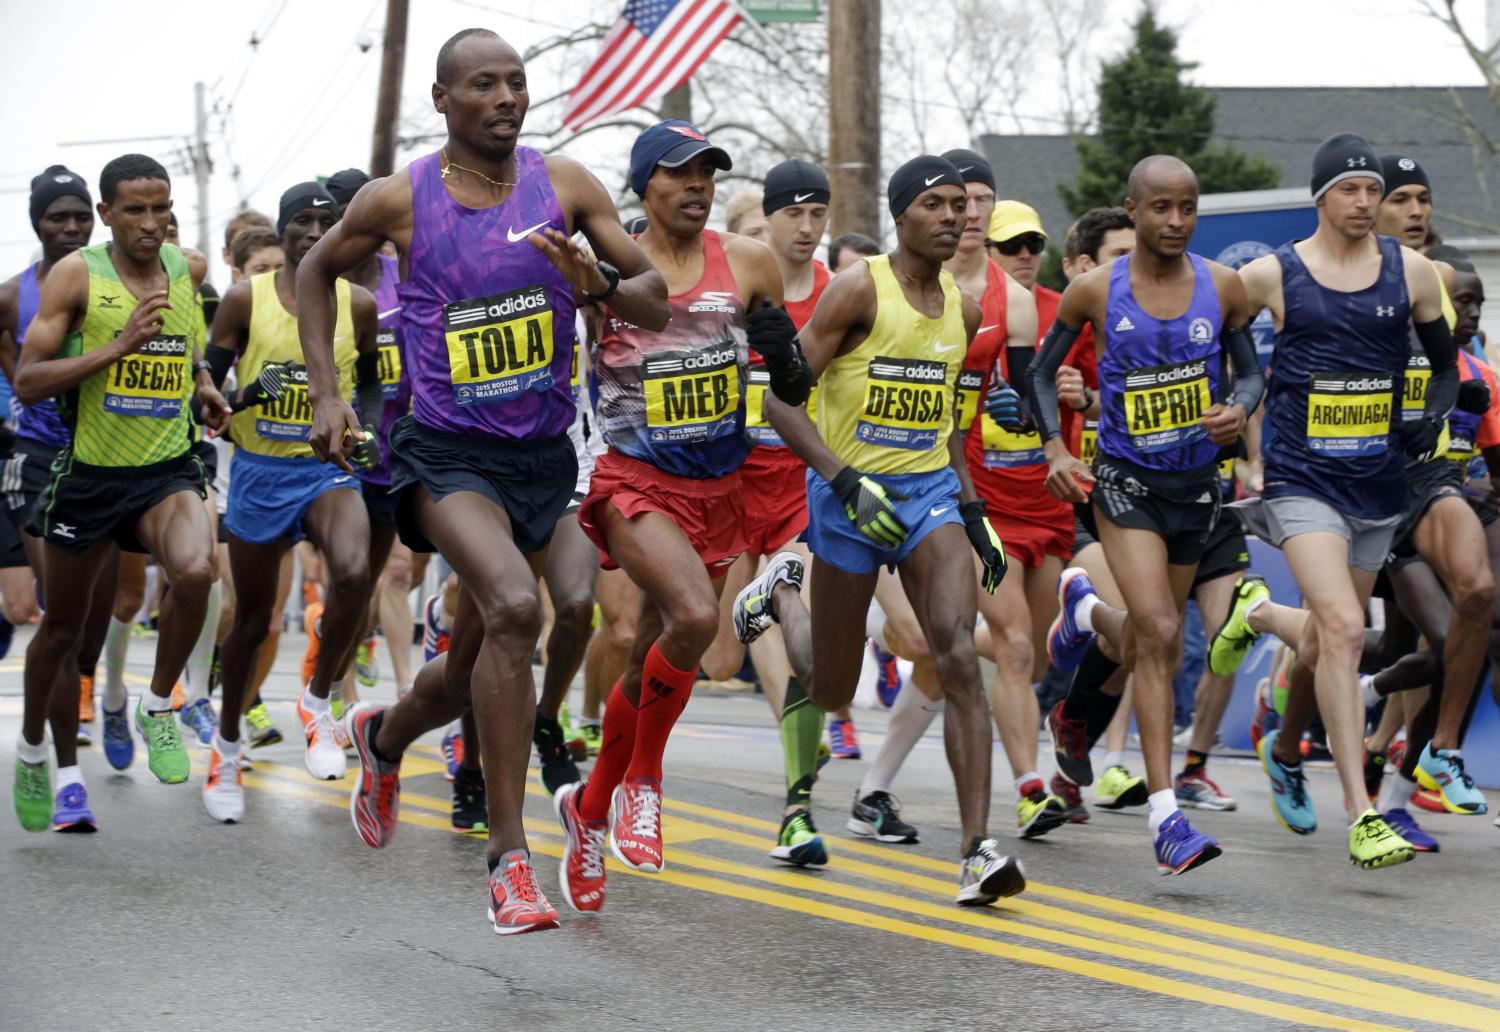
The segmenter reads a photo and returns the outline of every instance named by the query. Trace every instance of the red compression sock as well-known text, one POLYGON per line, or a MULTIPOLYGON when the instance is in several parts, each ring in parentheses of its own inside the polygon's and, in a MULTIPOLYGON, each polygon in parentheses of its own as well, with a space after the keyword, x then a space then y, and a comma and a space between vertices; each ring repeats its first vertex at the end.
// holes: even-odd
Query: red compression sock
POLYGON ((675 668, 663 657, 658 644, 653 644, 644 661, 634 749, 626 774, 629 779, 643 778, 660 781, 662 777, 662 759, 671 730, 686 707, 697 673, 697 667, 686 671, 675 668))
POLYGON ((613 790, 620 782, 631 759, 635 744, 638 712, 626 697, 618 680, 607 699, 601 727, 601 746, 594 768, 578 801, 579 812, 586 820, 599 821, 607 819, 613 790))

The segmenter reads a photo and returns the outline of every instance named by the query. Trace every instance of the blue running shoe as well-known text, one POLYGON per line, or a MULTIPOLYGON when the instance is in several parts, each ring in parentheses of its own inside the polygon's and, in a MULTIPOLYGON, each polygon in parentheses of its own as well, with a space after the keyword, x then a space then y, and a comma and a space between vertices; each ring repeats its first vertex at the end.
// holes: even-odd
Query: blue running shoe
POLYGON ((195 741, 200 747, 210 748, 217 729, 217 721, 210 701, 203 697, 187 705, 178 714, 179 720, 188 737, 195 741))
POLYGON ((870 649, 877 668, 876 692, 881 705, 888 709, 893 706, 902 685, 896 656, 880 647, 876 642, 870 641, 870 649))
POLYGON ((65 833, 91 833, 97 830, 95 818, 88 804, 86 788, 82 783, 74 783, 63 786, 56 794, 52 822, 53 831, 65 833))
POLYGON ((1060 609, 1048 632, 1047 644, 1049 657, 1058 670, 1068 672, 1077 668, 1085 651, 1093 637, 1093 632, 1082 630, 1075 621, 1076 606, 1087 597, 1095 594, 1095 589, 1086 572, 1082 568, 1072 567, 1063 571, 1059 579, 1058 590, 1060 609))
POLYGON ((465 745, 460 721, 455 720, 447 728, 441 741, 440 749, 446 763, 445 779, 449 781, 454 781, 463 759, 465 745))
POLYGON ((1273 812, 1282 825, 1296 834, 1306 835, 1316 830, 1316 815, 1306 791, 1305 778, 1301 762, 1294 768, 1288 768, 1274 758, 1273 752, 1280 730, 1274 730, 1263 735, 1257 746, 1262 765, 1270 781, 1273 812))
POLYGON ((127 695, 126 702, 119 711, 112 711, 101 705, 103 716, 103 749, 107 760, 114 769, 123 771, 129 767, 133 760, 135 747, 128 717, 129 707, 127 695))
POLYGON ((1472 777, 1465 772, 1462 756, 1458 750, 1434 750, 1430 741, 1420 754, 1416 779, 1426 788, 1439 792, 1444 809, 1456 814, 1483 814, 1488 810, 1485 797, 1476 786, 1472 777))
POLYGON ((1411 814, 1404 808, 1394 808, 1381 815, 1389 826, 1402 838, 1406 840, 1415 851, 1436 853, 1441 850, 1438 841, 1418 826, 1411 814))
POLYGON ((1222 850, 1215 840, 1193 829, 1182 811, 1177 811, 1162 824, 1155 839, 1155 851, 1160 875, 1181 875, 1221 855, 1222 850))

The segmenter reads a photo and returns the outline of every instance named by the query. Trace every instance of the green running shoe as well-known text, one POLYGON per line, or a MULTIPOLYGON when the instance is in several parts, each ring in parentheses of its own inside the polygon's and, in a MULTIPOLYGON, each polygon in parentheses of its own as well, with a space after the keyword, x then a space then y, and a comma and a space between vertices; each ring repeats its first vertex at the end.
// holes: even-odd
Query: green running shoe
POLYGON ((1384 818, 1373 809, 1368 809, 1349 830, 1350 863, 1366 870, 1394 866, 1414 859, 1415 851, 1411 844, 1394 831, 1384 818))
POLYGON ((49 765, 45 760, 39 764, 28 764, 18 757, 16 761, 13 799, 17 817, 23 829, 33 832, 46 831, 51 825, 51 801, 49 765))
POLYGON ((588 756, 597 756, 602 742, 602 729, 599 723, 581 723, 577 728, 579 735, 584 741, 588 756))
POLYGON ((1021 797, 1017 804, 1017 820, 1019 837, 1028 839, 1039 837, 1067 822, 1067 811, 1063 801, 1056 796, 1049 794, 1043 789, 1037 788, 1030 795, 1021 797))
POLYGON ((1118 811, 1126 807, 1145 805, 1149 795, 1144 779, 1138 776, 1131 775, 1125 767, 1116 764, 1108 768, 1100 778, 1096 787, 1095 805, 1105 809, 1118 811))
POLYGON ((245 713, 246 722, 249 726, 249 743, 252 748, 258 748, 275 744, 283 740, 281 732, 273 725, 265 705, 262 701, 245 713))
POLYGON ((778 843, 770 853, 771 857, 797 866, 808 867, 822 867, 828 863, 828 854, 821 838, 816 831, 809 812, 803 808, 785 816, 781 826, 778 843))
POLYGON ((345 704, 340 694, 334 694, 330 695, 330 712, 335 723, 342 722, 345 711, 345 704))
POLYGON ((148 713, 143 709, 144 692, 135 709, 135 727, 147 744, 149 770, 163 784, 174 784, 187 782, 190 772, 190 760, 182 741, 174 713, 170 710, 159 713, 148 713))
POLYGON ((1263 578, 1249 573, 1236 582, 1231 611, 1212 639, 1209 650, 1209 666, 1214 675, 1228 678, 1236 673, 1259 634, 1248 625, 1247 614, 1250 606, 1258 601, 1270 598, 1269 590, 1263 578))

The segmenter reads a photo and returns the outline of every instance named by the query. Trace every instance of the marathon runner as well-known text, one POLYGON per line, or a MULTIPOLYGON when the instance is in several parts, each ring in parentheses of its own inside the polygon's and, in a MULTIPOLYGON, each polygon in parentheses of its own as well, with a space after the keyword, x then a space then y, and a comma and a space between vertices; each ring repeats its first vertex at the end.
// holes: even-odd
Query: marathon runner
POLYGON ((402 256, 401 337, 415 407, 390 432, 391 466, 400 535, 415 552, 440 550, 462 580, 447 653, 419 671, 412 690, 388 710, 362 703, 345 718, 361 764, 351 795, 351 816, 362 839, 374 848, 388 844, 396 826, 401 755, 418 736, 447 724, 473 705, 481 749, 487 787, 490 914, 499 935, 555 926, 557 917, 535 881, 521 821, 536 695, 529 665, 540 628, 537 573, 549 539, 575 488, 575 459, 566 431, 576 412, 568 379, 573 357, 575 296, 606 300, 621 317, 654 331, 665 327, 668 313, 662 279, 624 232, 608 194, 586 168, 571 159, 516 146, 529 102, 526 72, 517 51, 488 29, 465 29, 439 50, 433 96, 449 132, 444 146, 362 193, 299 269, 299 314, 315 421, 311 442, 317 454, 344 466, 361 443, 361 421, 339 394, 333 359, 336 280, 392 240, 402 256), (600 261, 586 259, 569 238, 576 229, 584 232, 600 261))
POLYGON ((864 234, 856 233, 846 233, 832 240, 827 249, 827 267, 832 275, 836 275, 851 266, 857 264, 865 257, 877 255, 882 253, 879 243, 864 234))

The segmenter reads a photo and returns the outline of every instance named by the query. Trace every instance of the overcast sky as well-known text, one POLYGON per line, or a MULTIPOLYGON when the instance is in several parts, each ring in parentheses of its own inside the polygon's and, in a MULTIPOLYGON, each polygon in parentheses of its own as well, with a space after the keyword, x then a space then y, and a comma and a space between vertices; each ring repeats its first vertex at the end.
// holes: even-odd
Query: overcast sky
MULTIPOLYGON (((168 162, 185 243, 195 241, 196 202, 192 178, 179 156, 194 125, 193 83, 204 81, 228 118, 213 117, 211 147, 216 166, 210 189, 211 232, 216 236, 242 197, 272 215, 281 190, 295 182, 350 166, 368 167, 385 0, 109 0, 73 0, 66 4, 0 0, 0 124, 6 144, 0 160, 0 279, 22 268, 37 250, 27 215, 28 179, 50 163, 65 162, 95 185, 101 165, 120 153, 138 149, 168 162), (269 24, 264 40, 252 53, 247 40, 269 24), (159 136, 137 142, 71 143, 159 136)), ((1258 0, 1242 3, 1161 0, 1162 19, 1180 28, 1182 57, 1199 62, 1195 80, 1207 85, 1478 85, 1481 79, 1448 31, 1422 12, 1421 0, 1258 0)), ((403 106, 411 118, 426 108, 435 51, 451 33, 472 24, 493 28, 521 49, 622 4, 622 0, 412 0, 403 106)), ((1105 56, 1120 50, 1138 0, 1103 0, 1108 12, 1095 52, 1105 56)), ((534 98, 566 89, 559 69, 531 68, 534 98)), ((598 150, 621 145, 602 136, 582 139, 568 151, 586 162, 602 160, 598 150)), ((1474 33, 1483 36, 1484 0, 1460 0, 1459 9, 1474 33)))

